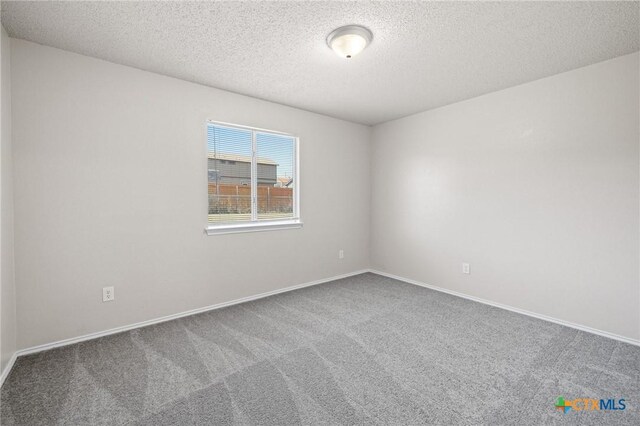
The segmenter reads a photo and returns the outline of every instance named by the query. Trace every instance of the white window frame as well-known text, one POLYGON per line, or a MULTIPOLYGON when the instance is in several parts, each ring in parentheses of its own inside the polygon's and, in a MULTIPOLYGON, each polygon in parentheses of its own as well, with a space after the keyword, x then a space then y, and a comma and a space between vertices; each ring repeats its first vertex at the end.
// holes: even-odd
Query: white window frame
MULTIPOLYGON (((251 220, 247 222, 235 223, 231 222, 225 223, 210 224, 207 219, 207 224, 205 231, 207 235, 215 235, 224 234, 266 231, 301 228, 304 225, 300 218, 300 170, 299 147, 299 137, 288 133, 266 129, 211 120, 207 120, 205 128, 205 135, 209 124, 213 125, 251 131, 252 139, 251 187, 252 200, 251 201, 251 220), (257 148, 256 133, 264 133, 281 135, 293 138, 294 142, 294 152, 293 177, 295 184, 293 190, 293 217, 289 219, 275 220, 257 220, 257 148)), ((208 159, 207 161, 207 188, 208 186, 208 159)))

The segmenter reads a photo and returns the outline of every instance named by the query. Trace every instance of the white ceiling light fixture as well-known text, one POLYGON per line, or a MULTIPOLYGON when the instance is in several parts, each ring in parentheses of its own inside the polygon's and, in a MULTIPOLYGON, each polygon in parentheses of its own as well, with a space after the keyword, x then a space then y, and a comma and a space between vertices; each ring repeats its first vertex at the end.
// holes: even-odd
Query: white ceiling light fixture
POLYGON ((372 33, 367 28, 357 25, 350 25, 341 27, 331 32, 327 38, 327 43, 330 48, 335 51, 338 56, 349 59, 361 52, 372 40, 372 33))

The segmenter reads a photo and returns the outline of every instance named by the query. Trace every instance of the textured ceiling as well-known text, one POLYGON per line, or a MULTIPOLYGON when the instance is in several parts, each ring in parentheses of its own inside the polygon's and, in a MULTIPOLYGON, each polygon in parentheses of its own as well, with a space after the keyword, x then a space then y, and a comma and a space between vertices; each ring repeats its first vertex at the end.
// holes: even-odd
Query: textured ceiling
POLYGON ((639 47, 639 2, 235 2, 6 2, 2 1, 2 23, 11 36, 171 76, 365 124, 374 124, 458 101, 636 51, 639 47), (360 55, 350 60, 339 59, 325 44, 326 35, 337 27, 351 23, 362 24, 373 31, 373 43, 360 55))

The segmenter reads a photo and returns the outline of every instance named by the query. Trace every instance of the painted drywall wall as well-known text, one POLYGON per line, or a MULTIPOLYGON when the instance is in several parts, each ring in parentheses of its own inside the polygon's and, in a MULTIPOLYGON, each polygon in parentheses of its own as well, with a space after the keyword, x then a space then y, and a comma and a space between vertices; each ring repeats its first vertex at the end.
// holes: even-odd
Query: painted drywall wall
POLYGON ((372 136, 372 268, 399 276, 634 339, 640 339, 639 228, 639 57, 636 53, 376 126, 372 136), (470 275, 462 274, 462 262, 470 262, 470 275))
POLYGON ((369 264, 370 128, 331 118, 19 40, 12 40, 13 138, 14 142, 15 242, 19 349, 87 334, 367 268, 369 264), (207 217, 206 119, 284 131, 300 136, 302 229, 210 236, 204 234, 207 217), (116 301, 103 304, 101 288, 114 285, 116 301), (346 252, 343 261, 337 258, 339 248, 346 252))
POLYGON ((16 350, 16 306, 14 272, 14 260, 13 201, 12 156, 11 104, 10 49, 10 39, 4 29, 0 26, 0 165, 0 374, 4 371, 16 350))

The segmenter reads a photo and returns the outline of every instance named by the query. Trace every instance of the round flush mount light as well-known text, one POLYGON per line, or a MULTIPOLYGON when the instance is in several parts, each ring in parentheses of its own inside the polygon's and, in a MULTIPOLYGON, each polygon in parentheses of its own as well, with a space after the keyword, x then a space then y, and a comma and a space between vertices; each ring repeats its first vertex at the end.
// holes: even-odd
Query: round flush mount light
POLYGON ((361 52, 372 40, 372 32, 362 26, 354 25, 350 25, 341 27, 331 32, 327 38, 327 45, 341 57, 349 59, 361 52))

